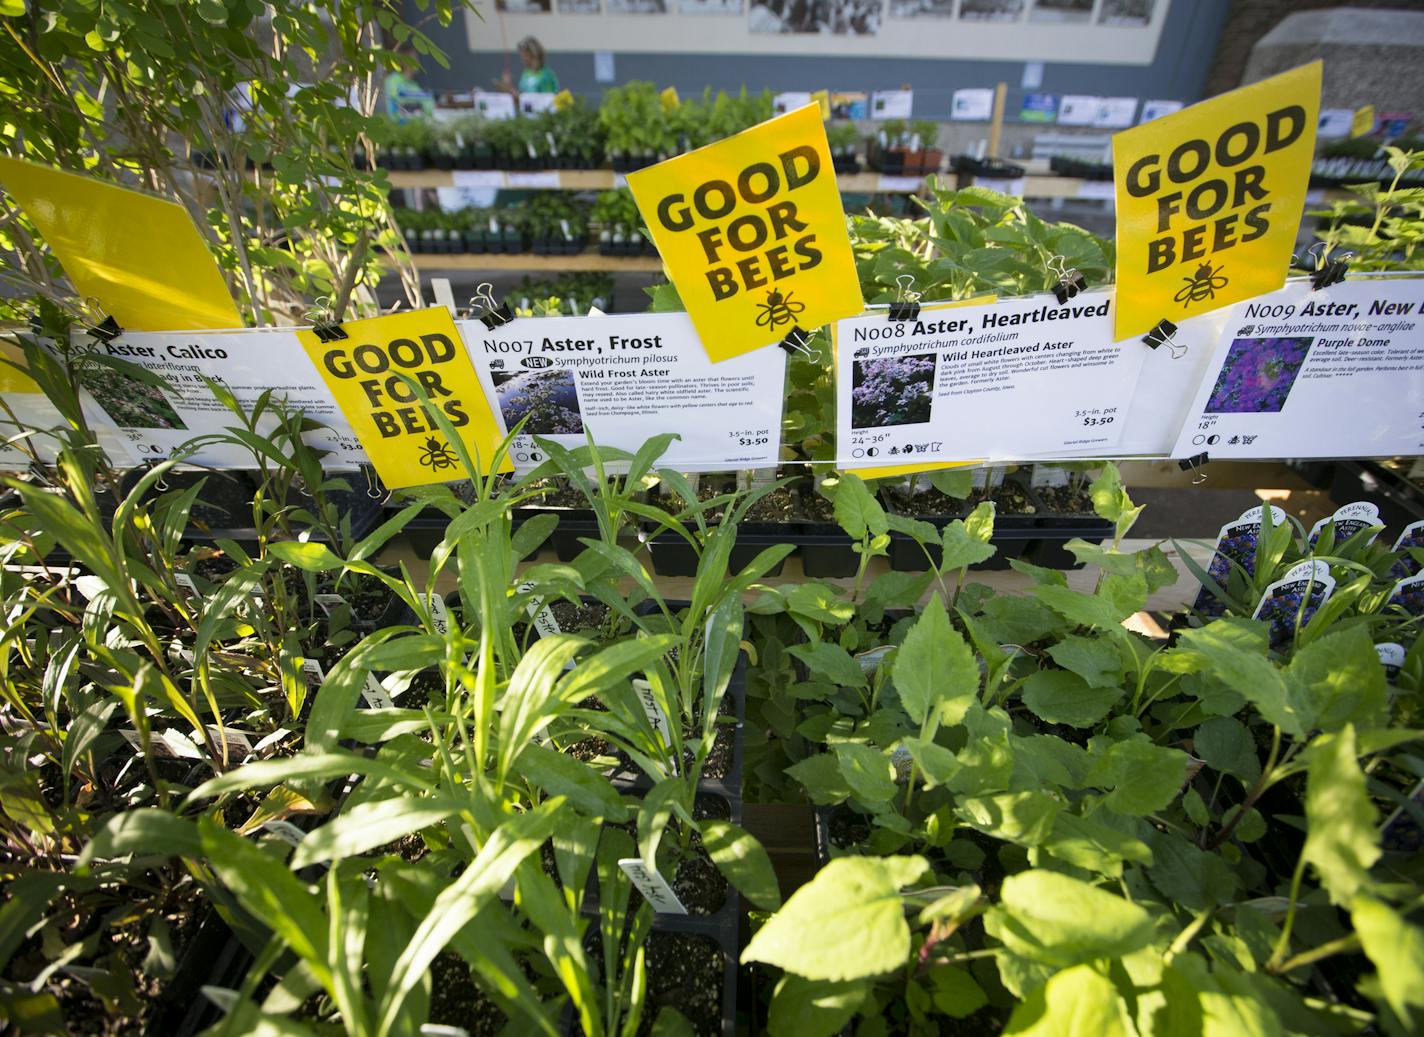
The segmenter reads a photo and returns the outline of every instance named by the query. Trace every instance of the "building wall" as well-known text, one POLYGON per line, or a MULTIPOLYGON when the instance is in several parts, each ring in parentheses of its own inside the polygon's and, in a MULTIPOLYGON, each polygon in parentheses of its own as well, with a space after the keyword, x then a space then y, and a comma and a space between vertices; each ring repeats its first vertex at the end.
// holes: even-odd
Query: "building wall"
MULTIPOLYGON (((611 50, 615 59, 615 83, 646 79, 688 95, 705 89, 842 90, 915 89, 914 118, 948 120, 954 89, 1008 83, 1007 122, 1015 122, 1025 93, 1077 94, 1191 102, 1200 99, 1231 0, 1157 0, 1148 26, 1064 25, 1024 21, 1006 25, 967 22, 952 18, 882 18, 875 36, 773 35, 747 32, 747 16, 503 14, 493 10, 492 0, 478 0, 480 15, 468 10, 448 28, 428 30, 451 58, 448 71, 425 62, 424 83, 434 89, 489 88, 506 69, 517 75, 521 65, 512 48, 523 35, 534 34, 542 41, 561 83, 577 94, 596 98, 607 85, 594 80, 594 51, 611 50), (1022 86, 1026 62, 1044 62, 1042 84, 1029 90, 1022 86)), ((412 0, 407 0, 407 17, 420 17, 412 0)), ((1038 133, 1053 128, 1035 123, 1038 133)))

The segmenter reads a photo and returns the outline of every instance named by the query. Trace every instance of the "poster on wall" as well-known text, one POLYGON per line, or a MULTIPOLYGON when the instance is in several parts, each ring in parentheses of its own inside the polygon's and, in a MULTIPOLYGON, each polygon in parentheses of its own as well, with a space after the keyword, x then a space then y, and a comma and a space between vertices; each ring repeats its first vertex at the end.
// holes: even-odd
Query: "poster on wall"
POLYGON ((868 117, 868 95, 862 91, 835 91, 830 94, 831 116, 838 119, 864 119, 868 117))
POLYGON ((751 33, 766 34, 786 33, 858 36, 876 35, 879 30, 883 6, 880 0, 821 0, 815 4, 802 0, 753 0, 748 15, 748 28, 751 33))
POLYGON ((1024 0, 960 0, 960 19, 971 21, 1019 21, 1024 9, 1024 0))
POLYGON ((1103 0, 1099 15, 1099 24, 1106 26, 1139 27, 1148 25, 1151 21, 1155 6, 1155 0, 1103 0))
POLYGON ((551 12, 551 0, 496 0, 496 9, 503 13, 526 14, 547 14, 551 12))
POLYGON ((1280 290, 1239 303, 1231 311, 1181 432, 1174 456, 1183 457, 1207 450, 1212 458, 1365 457, 1424 454, 1419 401, 1424 398, 1424 358, 1418 345, 1424 279, 1412 277, 1350 281, 1313 292, 1308 281, 1293 282, 1280 290))
POLYGON ((955 120, 972 121, 985 121, 993 118, 994 90, 989 88, 967 88, 954 91, 952 98, 951 118, 955 120))
POLYGON ((1125 128, 1133 125, 1137 109, 1137 99, 1133 97, 1106 97, 1100 99, 1092 125, 1099 128, 1125 128))
POLYGON ((890 17, 901 19, 926 18, 953 18, 956 0, 891 0, 889 9, 890 17))
POLYGON ((1146 123, 1181 110, 1184 106, 1183 102, 1175 100, 1145 100, 1143 104, 1139 123, 1146 123))
POLYGON ((667 0, 606 0, 607 12, 615 14, 667 14, 667 0))
POLYGON ((1031 21, 1059 23, 1086 23, 1091 17, 1095 0, 1034 0, 1029 16, 1031 21))
POLYGON ((779 455, 786 353, 773 345, 717 363, 708 358, 686 313, 643 314, 516 320, 491 330, 476 320, 458 325, 488 400, 499 409, 507 429, 526 422, 510 448, 516 470, 530 470, 546 459, 533 438, 544 437, 572 449, 584 445, 589 434, 597 444, 634 452, 653 436, 673 431, 680 436, 660 458, 659 465, 688 472, 776 466, 779 455))
POLYGON ((1100 98, 1092 95, 1064 95, 1060 102, 1058 112, 1058 123, 1062 125, 1072 125, 1091 126, 1097 118, 1100 98))
POLYGON ((743 8, 742 0, 679 0, 679 12, 686 15, 741 15, 743 8))
POLYGON ((1029 93, 1024 96, 1020 110, 1019 117, 1021 122, 1044 123, 1052 123, 1057 119, 1057 95, 1045 93, 1029 93))
POLYGON ((598 14, 601 10, 601 0, 558 0, 558 12, 566 14, 598 14))
POLYGON ((898 119, 903 120, 910 119, 913 107, 913 90, 882 90, 873 92, 871 103, 871 118, 878 120, 898 119))

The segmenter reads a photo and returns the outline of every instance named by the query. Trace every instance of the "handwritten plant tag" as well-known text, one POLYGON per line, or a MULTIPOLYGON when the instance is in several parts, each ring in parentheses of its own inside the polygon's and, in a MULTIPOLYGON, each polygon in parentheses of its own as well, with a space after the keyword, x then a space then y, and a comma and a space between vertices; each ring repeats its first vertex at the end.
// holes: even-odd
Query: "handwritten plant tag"
POLYGON ((1406 656, 1406 652, 1402 645, 1394 642, 1386 642, 1375 645, 1378 657, 1385 671, 1387 680, 1393 681, 1397 676, 1404 663, 1406 656))
POLYGON ((688 915, 688 911, 680 901, 666 880, 657 872, 648 869, 640 858, 625 858, 617 860, 619 866, 642 895, 653 907, 656 912, 666 914, 688 915))
POLYGON ((368 708, 390 708, 395 704, 381 683, 373 673, 368 673, 361 694, 368 708))
POLYGON ((1292 567, 1283 578, 1274 582, 1267 587, 1251 618, 1270 622, 1270 638, 1273 646, 1279 646, 1289 641, 1300 626, 1304 625, 1329 598, 1335 588, 1335 580, 1330 574, 1328 563, 1317 560, 1305 560, 1292 567))
POLYGON ((325 616, 330 617, 337 608, 349 605, 341 594, 327 593, 314 594, 314 600, 325 616))

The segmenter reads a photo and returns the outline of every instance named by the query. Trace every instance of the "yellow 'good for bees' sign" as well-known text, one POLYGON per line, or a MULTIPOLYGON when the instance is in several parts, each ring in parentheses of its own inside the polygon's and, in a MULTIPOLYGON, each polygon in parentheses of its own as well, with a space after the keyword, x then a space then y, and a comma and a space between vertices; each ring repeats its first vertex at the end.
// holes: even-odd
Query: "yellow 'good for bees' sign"
POLYGON ((1314 150, 1321 86, 1321 63, 1315 62, 1115 135, 1113 139, 1117 242, 1115 336, 1119 339, 1144 333, 1163 319, 1180 320, 1281 288, 1284 282, 1302 216, 1314 150))
POLYGON ((840 197, 818 106, 808 105, 719 142, 629 175, 627 180, 666 267, 711 360, 719 361, 783 340, 796 326, 807 332, 833 320, 859 313, 863 305, 840 197))
MULTIPOLYGON (((462 339, 445 307, 433 308, 344 323, 347 338, 323 343, 312 330, 298 331, 299 338, 387 487, 397 488, 465 479, 469 476, 430 409, 437 407, 455 429, 481 474, 487 473, 503 432, 484 395, 462 339), (429 405, 399 376, 409 377, 422 388, 429 405)), ((513 470, 507 458, 500 471, 513 470)))

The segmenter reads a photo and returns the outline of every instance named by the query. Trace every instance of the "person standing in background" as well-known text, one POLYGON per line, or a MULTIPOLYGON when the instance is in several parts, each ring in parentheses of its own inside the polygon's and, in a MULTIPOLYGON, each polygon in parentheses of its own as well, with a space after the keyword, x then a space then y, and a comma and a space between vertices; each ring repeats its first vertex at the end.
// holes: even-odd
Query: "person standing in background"
POLYGON ((517 83, 512 82, 507 71, 504 75, 501 86, 517 98, 520 94, 527 93, 553 94, 559 92, 559 84, 557 76, 547 65, 545 51, 539 40, 531 35, 521 40, 517 45, 517 50, 524 66, 517 83))
POLYGON ((387 116, 397 122, 403 122, 412 117, 432 118, 434 109, 432 94, 423 89, 413 77, 418 70, 418 64, 413 54, 406 48, 397 49, 398 67, 388 74, 384 82, 385 107, 387 116))

